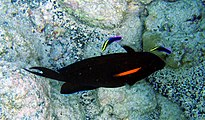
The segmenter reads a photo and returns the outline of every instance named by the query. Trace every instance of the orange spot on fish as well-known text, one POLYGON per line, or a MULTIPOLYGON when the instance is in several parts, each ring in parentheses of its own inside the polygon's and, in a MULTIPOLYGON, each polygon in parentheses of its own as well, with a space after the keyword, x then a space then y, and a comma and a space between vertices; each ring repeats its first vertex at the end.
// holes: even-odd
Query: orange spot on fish
POLYGON ((138 72, 141 68, 140 66, 139 68, 137 68, 123 72, 119 73, 120 74, 115 74, 114 77, 119 77, 124 76, 138 72))

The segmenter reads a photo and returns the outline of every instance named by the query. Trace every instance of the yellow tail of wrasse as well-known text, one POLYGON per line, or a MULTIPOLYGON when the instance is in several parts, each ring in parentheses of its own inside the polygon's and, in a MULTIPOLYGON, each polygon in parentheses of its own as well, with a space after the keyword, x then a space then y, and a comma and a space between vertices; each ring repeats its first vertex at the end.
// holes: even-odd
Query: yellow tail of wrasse
POLYGON ((107 48, 109 40, 106 40, 103 44, 101 50, 104 51, 105 51, 106 47, 107 48))
POLYGON ((155 47, 149 50, 151 51, 151 52, 159 48, 157 47, 159 46, 155 47))

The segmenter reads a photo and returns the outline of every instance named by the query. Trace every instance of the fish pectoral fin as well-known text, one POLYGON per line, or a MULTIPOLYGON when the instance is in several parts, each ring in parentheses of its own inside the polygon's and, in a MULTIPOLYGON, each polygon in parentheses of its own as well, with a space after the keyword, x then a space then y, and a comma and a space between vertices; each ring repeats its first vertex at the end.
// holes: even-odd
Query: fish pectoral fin
POLYGON ((125 45, 123 46, 122 46, 127 52, 128 53, 135 53, 134 49, 133 49, 130 47, 125 45))
POLYGON ((61 89, 60 93, 63 94, 70 94, 80 91, 88 90, 92 90, 98 88, 98 87, 89 86, 85 86, 78 84, 71 83, 67 82, 68 83, 64 83, 61 87, 61 89))

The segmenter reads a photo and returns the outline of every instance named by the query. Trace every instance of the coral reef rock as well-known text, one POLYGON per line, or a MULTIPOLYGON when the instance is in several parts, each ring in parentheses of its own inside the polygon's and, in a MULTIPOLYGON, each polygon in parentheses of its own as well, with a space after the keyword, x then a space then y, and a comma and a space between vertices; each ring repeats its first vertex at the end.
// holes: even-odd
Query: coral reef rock
POLYGON ((178 104, 182 107, 184 112, 185 112, 186 116, 192 119, 204 119, 205 117, 205 99, 204 101, 205 95, 205 81, 204 83, 205 77, 205 70, 204 72, 205 66, 205 62, 203 62, 198 66, 197 66, 190 68, 182 68, 174 70, 172 69, 167 68, 162 70, 161 71, 156 73, 148 78, 151 83, 158 92, 167 97, 174 102, 178 104))
MULTIPOLYGON (((3 61, 0 61, 0 71, 1 69, 0 76, 1 81, 0 88, 0 97, 1 101, 0 102, 1 114, 0 119, 4 120, 5 119, 61 119, 83 119, 83 115, 80 111, 79 105, 76 100, 76 96, 67 96, 59 95, 59 91, 58 90, 58 95, 55 96, 50 94, 50 88, 49 81, 44 79, 45 78, 35 77, 35 76, 31 74, 29 75, 25 70, 21 69, 21 64, 23 63, 11 63, 3 61)), ((60 90, 60 85, 59 88, 60 90)))

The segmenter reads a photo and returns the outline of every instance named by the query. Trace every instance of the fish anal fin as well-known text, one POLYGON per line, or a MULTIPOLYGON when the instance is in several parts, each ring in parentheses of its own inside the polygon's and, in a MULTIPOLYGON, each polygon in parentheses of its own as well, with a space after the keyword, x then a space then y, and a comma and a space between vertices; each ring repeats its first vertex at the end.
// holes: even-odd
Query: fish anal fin
POLYGON ((71 83, 67 82, 68 83, 64 83, 61 87, 61 89, 60 93, 63 94, 71 94, 79 91, 90 90, 96 89, 98 87, 86 86, 78 84, 71 83))

